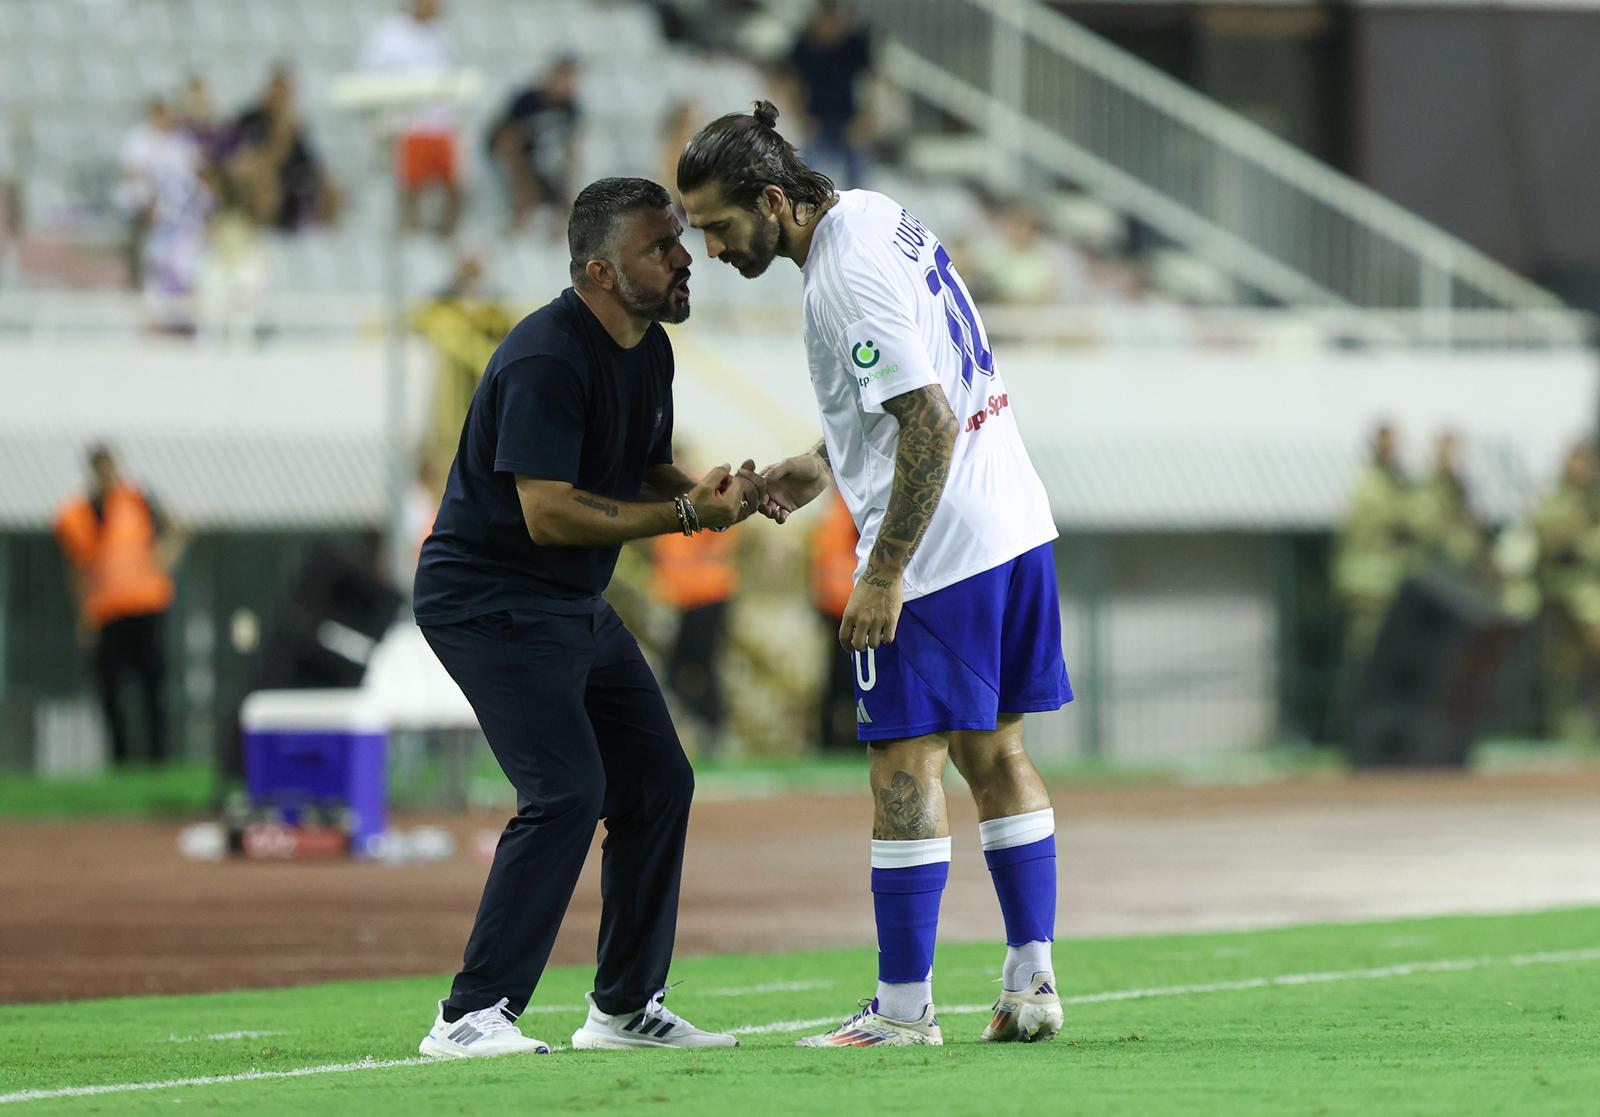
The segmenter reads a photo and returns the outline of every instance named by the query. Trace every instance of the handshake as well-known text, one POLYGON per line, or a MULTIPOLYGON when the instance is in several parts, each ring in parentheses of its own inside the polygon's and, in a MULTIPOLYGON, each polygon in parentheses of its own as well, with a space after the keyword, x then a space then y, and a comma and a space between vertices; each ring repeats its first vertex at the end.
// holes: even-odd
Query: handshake
MULTIPOLYGON (((828 469, 816 450, 784 459, 757 473, 752 460, 745 461, 736 473, 728 464, 715 468, 687 494, 691 515, 698 510, 698 526, 722 531, 757 511, 779 524, 818 496, 828 484, 828 469)), ((856 583, 841 618, 838 639, 844 649, 858 653, 894 642, 903 605, 903 585, 899 568, 870 563, 856 583)), ((684 520, 684 498, 680 498, 680 520, 684 520)), ((689 523, 683 522, 685 534, 692 533, 689 523)))
POLYGON ((746 460, 736 471, 726 464, 714 468, 685 495, 689 506, 688 514, 694 516, 700 529, 725 530, 757 511, 781 525, 795 511, 817 497, 827 485, 827 472, 816 452, 810 452, 785 459, 758 472, 753 460, 746 460))

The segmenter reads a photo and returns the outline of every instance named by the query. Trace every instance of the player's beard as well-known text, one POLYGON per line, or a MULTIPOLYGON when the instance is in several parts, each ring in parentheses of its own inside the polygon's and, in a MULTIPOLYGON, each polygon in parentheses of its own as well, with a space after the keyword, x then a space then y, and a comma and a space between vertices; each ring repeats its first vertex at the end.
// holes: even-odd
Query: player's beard
POLYGON ((734 265, 743 277, 749 279, 757 278, 767 270, 780 251, 786 251, 788 245, 782 224, 774 215, 765 215, 764 220, 757 221, 749 250, 736 256, 734 265))
POLYGON ((647 320, 678 324, 687 320, 692 312, 688 296, 675 302, 675 296, 680 285, 689 279, 689 271, 685 269, 675 275, 669 287, 657 298, 633 283, 619 267, 617 271, 617 299, 630 314, 647 320))

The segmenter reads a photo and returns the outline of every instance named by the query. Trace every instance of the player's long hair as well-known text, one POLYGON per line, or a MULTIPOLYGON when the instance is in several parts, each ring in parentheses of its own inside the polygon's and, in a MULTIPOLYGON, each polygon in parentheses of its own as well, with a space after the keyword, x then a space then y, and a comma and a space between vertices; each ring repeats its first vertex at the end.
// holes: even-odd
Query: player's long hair
POLYGON ((799 207, 821 208, 836 193, 833 181, 826 175, 807 167, 793 146, 775 129, 779 111, 771 101, 757 101, 752 114, 730 113, 711 122, 692 138, 680 156, 677 173, 679 191, 688 192, 714 182, 729 203, 753 210, 762 191, 768 184, 780 186, 789 200, 799 224, 799 207))

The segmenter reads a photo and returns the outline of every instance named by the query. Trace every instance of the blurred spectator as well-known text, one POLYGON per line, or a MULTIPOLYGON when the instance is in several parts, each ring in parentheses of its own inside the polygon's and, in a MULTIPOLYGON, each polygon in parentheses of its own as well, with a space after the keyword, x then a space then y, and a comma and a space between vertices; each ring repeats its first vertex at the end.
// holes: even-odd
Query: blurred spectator
POLYGON ((812 601, 826 629, 824 683, 819 709, 819 742, 825 750, 857 747, 855 693, 852 676, 852 657, 838 644, 838 630, 853 588, 859 536, 847 506, 835 488, 830 494, 825 518, 813 534, 809 544, 810 585, 812 601))
POLYGON ((404 506, 404 533, 409 546, 409 565, 413 571, 420 559, 420 548, 431 533, 438 514, 443 492, 443 479, 426 452, 418 456, 416 473, 407 489, 404 506))
POLYGON ((804 154, 807 164, 831 176, 842 189, 861 186, 872 121, 861 105, 862 86, 872 69, 871 46, 867 31, 852 22, 837 0, 822 0, 788 56, 788 65, 808 118, 804 154))
POLYGON ((134 757, 122 701, 123 684, 131 675, 142 691, 149 759, 160 762, 170 756, 165 704, 166 666, 164 639, 165 617, 175 594, 170 572, 182 549, 182 534, 165 519, 151 497, 120 476, 109 448, 97 445, 89 453, 90 480, 87 494, 65 501, 56 521, 56 536, 72 568, 72 585, 79 612, 79 643, 92 651, 97 685, 111 739, 114 762, 121 764, 134 757))
MULTIPOLYGON (((431 187, 437 187, 444 197, 436 232, 443 237, 452 234, 460 217, 462 199, 456 110, 449 103, 435 102, 417 107, 397 142, 397 171, 402 195, 401 222, 405 229, 419 229, 421 197, 431 187)), ((453 68, 454 54, 440 22, 442 0, 410 0, 405 10, 388 15, 375 29, 362 52, 361 68, 376 71, 435 73, 453 68)))
POLYGON ((991 213, 993 235, 985 236, 971 252, 974 261, 973 296, 980 302, 990 301, 1013 304, 1038 305, 1057 303, 1069 299, 1083 302, 1089 282, 1086 266, 1067 244, 1048 235, 1033 208, 1024 202, 1014 202, 991 213))
POLYGON ((429 341, 439 357, 432 431, 422 453, 430 468, 441 478, 448 473, 471 399, 491 355, 517 320, 515 312, 485 287, 481 259, 472 253, 462 254, 449 281, 433 298, 417 307, 411 314, 411 329, 429 341))
POLYGON ((274 66, 260 100, 242 111, 233 127, 237 143, 228 162, 229 174, 236 180, 242 205, 260 226, 291 230, 310 224, 331 223, 337 216, 342 200, 301 127, 292 73, 282 64, 274 66))
POLYGON ((19 110, 9 117, 0 116, 0 286, 8 285, 14 280, 23 219, 22 210, 21 174, 22 152, 26 145, 26 124, 24 115, 19 110))
POLYGON ((1374 645, 1385 614, 1403 582, 1415 565, 1416 545, 1412 516, 1412 490, 1399 465, 1397 436, 1393 427, 1383 423, 1373 433, 1371 462, 1356 486, 1348 515, 1338 530, 1333 570, 1334 588, 1346 614, 1344 677, 1348 697, 1353 697, 1354 687, 1374 645))
POLYGON ((217 118, 208 83, 202 75, 194 74, 188 79, 177 112, 179 126, 195 145, 204 163, 218 165, 223 164, 231 153, 235 140, 234 128, 217 118))
POLYGON ((1591 741, 1600 727, 1600 459, 1586 442, 1570 450, 1558 487, 1541 502, 1534 519, 1539 551, 1538 580, 1545 609, 1546 687, 1547 730, 1562 738, 1591 741))
POLYGON ((523 229, 543 206, 563 219, 571 200, 580 110, 576 97, 579 61, 573 56, 556 59, 539 82, 517 90, 489 133, 487 148, 500 173, 512 201, 512 227, 523 229))
POLYGON ((213 172, 217 202, 207 227, 204 256, 197 280, 197 330, 210 339, 256 340, 260 331, 260 299, 269 279, 269 269, 259 226, 244 202, 243 192, 237 179, 218 168, 213 172))
POLYGON ((155 188, 155 167, 165 143, 168 126, 168 108, 163 100, 156 98, 147 102, 143 116, 124 136, 118 152, 118 181, 115 192, 115 202, 128 220, 127 260, 130 283, 136 289, 142 286, 144 243, 149 231, 155 188))
POLYGON ((721 647, 726 633, 730 600, 738 588, 739 577, 734 558, 737 531, 724 532, 703 531, 690 536, 674 533, 658 536, 650 542, 654 567, 653 592, 658 601, 678 611, 679 625, 668 668, 668 682, 687 707, 697 715, 709 734, 700 751, 707 754, 720 750, 724 708, 720 678, 721 647))
POLYGON ((681 221, 683 216, 677 188, 677 166, 684 148, 703 123, 704 115, 697 101, 687 99, 674 102, 663 119, 660 145, 658 153, 657 180, 666 185, 681 221))
POLYGON ((205 165, 203 153, 188 133, 181 128, 167 102, 157 99, 148 103, 144 119, 127 134, 121 146, 117 199, 130 221, 133 274, 164 325, 179 325, 188 319, 182 302, 194 289, 204 253, 206 220, 214 198, 202 175, 205 165))
POLYGON ((1481 580, 1487 572, 1487 533, 1474 514, 1460 466, 1460 439, 1454 432, 1444 431, 1436 439, 1433 473, 1414 488, 1412 517, 1419 548, 1418 559, 1424 566, 1475 581, 1481 580))

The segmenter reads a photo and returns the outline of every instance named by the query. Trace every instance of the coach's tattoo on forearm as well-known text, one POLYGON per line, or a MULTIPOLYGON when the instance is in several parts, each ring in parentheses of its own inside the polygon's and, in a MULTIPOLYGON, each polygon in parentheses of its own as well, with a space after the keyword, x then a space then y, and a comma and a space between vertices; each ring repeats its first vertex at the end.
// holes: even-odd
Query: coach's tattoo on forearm
POLYGON ((914 840, 936 836, 938 821, 936 807, 926 799, 916 781, 908 772, 898 771, 893 775, 888 788, 878 790, 873 837, 880 840, 914 840))
POLYGON ((876 575, 869 572, 863 575, 862 580, 865 584, 878 588, 887 589, 893 589, 895 584, 893 580, 876 575))
POLYGON ((884 403, 885 410, 899 422, 894 479, 891 493, 869 564, 902 572, 919 545, 936 510, 946 484, 959 423, 940 386, 934 384, 896 396, 884 403))
POLYGON ((575 493, 573 499, 578 503, 594 510, 601 512, 609 518, 616 518, 619 514, 619 509, 617 505, 599 500, 581 493, 575 493))

